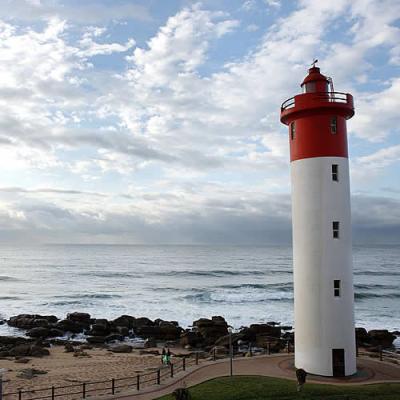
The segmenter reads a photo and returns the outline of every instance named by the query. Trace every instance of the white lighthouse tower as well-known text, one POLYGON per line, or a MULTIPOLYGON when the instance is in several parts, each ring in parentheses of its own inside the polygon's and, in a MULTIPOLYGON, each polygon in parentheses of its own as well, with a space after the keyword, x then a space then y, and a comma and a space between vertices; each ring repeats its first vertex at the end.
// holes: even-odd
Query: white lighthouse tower
POLYGON ((356 373, 353 275, 352 271, 350 195, 346 121, 354 115, 353 97, 349 94, 334 92, 332 80, 321 74, 319 68, 313 66, 301 85, 304 92, 284 102, 281 108, 281 121, 289 127, 290 155, 291 161, 293 246, 294 282, 295 343, 295 366, 313 374, 328 376, 347 376, 356 373))

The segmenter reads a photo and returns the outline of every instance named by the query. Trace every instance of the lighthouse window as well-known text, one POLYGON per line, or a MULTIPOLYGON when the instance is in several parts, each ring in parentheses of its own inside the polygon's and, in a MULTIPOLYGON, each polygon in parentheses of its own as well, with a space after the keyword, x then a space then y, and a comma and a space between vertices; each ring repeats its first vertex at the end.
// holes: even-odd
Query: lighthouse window
POLYGON ((290 125, 290 132, 291 140, 294 140, 295 136, 295 122, 292 122, 290 125))
POLYGON ((331 132, 332 134, 336 134, 337 132, 337 119, 336 117, 332 117, 331 120, 330 127, 331 125, 331 132))
POLYGON ((316 92, 316 83, 314 82, 309 82, 305 84, 305 92, 307 93, 311 93, 316 92))
POLYGON ((334 280, 334 296, 336 297, 340 297, 341 281, 339 280, 334 280))
POLYGON ((338 181, 338 164, 332 164, 332 180, 334 181, 338 181))
POLYGON ((339 237, 339 222, 337 221, 333 221, 332 224, 333 234, 333 238, 338 239, 339 237))

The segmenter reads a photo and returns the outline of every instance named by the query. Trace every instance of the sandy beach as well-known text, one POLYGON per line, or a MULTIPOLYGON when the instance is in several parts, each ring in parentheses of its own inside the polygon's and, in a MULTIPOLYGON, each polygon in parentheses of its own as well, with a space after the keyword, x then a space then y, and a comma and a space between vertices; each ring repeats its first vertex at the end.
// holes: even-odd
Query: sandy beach
MULTIPOLYGON (((36 390, 53 386, 58 387, 97 381, 107 381, 107 384, 97 384, 98 389, 106 387, 111 387, 111 378, 133 377, 140 374, 157 370, 161 366, 160 357, 149 353, 158 349, 135 350, 128 354, 113 353, 106 349, 96 348, 83 350, 83 355, 77 356, 72 352, 65 352, 64 346, 54 346, 50 349, 50 355, 42 358, 30 358, 28 363, 19 363, 12 359, 0 359, 0 367, 8 370, 3 376, 3 394, 21 390, 36 390), (36 375, 32 378, 21 378, 21 372, 27 369, 43 370, 47 373, 36 375)), ((174 349, 174 353, 185 354, 185 351, 174 349)), ((27 393, 23 398, 31 398, 27 393)), ((73 390, 82 390, 78 387, 73 390)), ((90 389, 95 388, 92 384, 90 389)))

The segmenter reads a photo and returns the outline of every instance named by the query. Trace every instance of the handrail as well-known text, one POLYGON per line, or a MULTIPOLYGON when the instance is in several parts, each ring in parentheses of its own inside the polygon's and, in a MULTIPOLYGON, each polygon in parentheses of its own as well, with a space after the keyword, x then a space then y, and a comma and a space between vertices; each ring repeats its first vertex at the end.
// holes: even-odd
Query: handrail
POLYGON ((305 96, 315 101, 319 101, 337 103, 349 104, 350 102, 348 93, 338 92, 315 92, 313 93, 305 93, 297 95, 286 100, 282 103, 281 108, 281 112, 285 111, 292 108, 296 106, 296 99, 299 99, 305 96))

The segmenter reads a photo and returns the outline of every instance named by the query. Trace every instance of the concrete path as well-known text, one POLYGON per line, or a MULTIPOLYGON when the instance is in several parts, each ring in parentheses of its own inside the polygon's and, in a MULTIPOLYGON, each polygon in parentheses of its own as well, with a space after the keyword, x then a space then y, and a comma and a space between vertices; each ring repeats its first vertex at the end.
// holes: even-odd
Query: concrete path
MULTIPOLYGON (((152 400, 170 393, 184 384, 188 387, 193 386, 211 379, 230 375, 230 366, 229 359, 225 359, 217 362, 206 362, 198 366, 194 366, 186 371, 178 374, 162 385, 150 387, 142 392, 138 392, 126 393, 110 397, 110 399, 130 400, 152 400)), ((331 378, 309 375, 306 381, 322 384, 345 385, 352 385, 367 384, 389 382, 400 382, 400 366, 367 358, 359 357, 357 363, 359 372, 354 377, 338 378, 331 378)), ((233 366, 233 375, 252 375, 265 376, 295 380, 295 376, 293 364, 293 355, 271 355, 269 356, 260 356, 249 358, 234 359, 233 366)))

